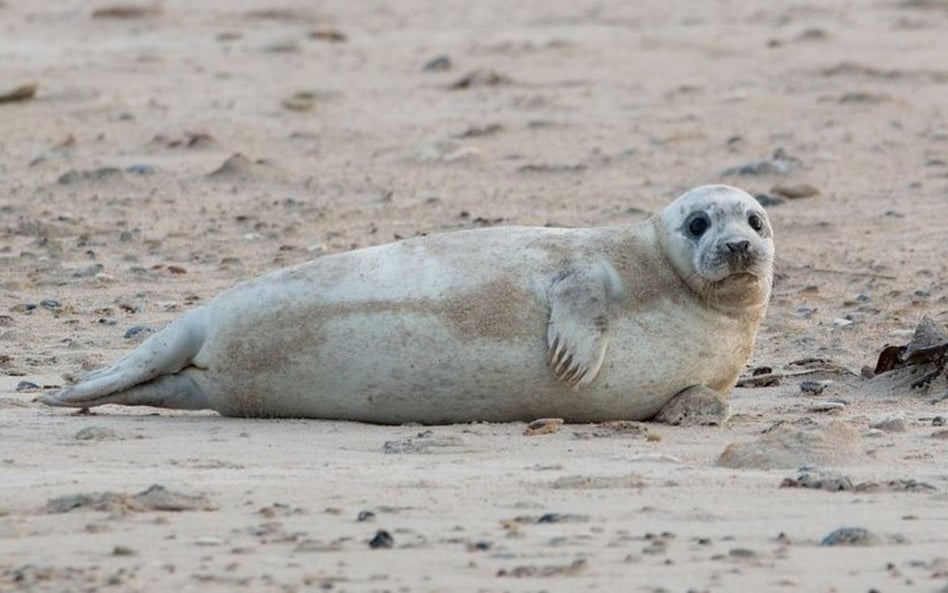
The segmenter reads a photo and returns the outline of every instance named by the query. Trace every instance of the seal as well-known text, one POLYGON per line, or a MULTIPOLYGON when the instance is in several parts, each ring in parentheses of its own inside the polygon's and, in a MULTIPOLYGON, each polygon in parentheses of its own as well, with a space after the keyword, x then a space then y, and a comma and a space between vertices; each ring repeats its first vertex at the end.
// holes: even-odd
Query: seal
POLYGON ((181 409, 211 409, 228 416, 342 419, 377 423, 503 421, 556 417, 572 422, 659 418, 669 422, 720 421, 728 413, 724 395, 731 389, 751 353, 759 323, 765 315, 773 277, 774 236, 765 211, 753 197, 734 187, 716 185, 694 188, 639 225, 580 229, 497 227, 433 235, 327 256, 241 283, 175 321, 109 367, 84 375, 79 382, 39 398, 48 405, 86 408, 106 404, 143 405, 181 409))

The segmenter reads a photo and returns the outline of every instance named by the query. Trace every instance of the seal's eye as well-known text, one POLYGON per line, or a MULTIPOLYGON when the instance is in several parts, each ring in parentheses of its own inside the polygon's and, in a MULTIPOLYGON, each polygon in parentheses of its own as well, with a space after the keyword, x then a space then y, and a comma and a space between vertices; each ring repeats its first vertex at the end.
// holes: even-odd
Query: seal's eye
POLYGON ((762 231, 764 226, 763 221, 759 215, 753 213, 748 216, 748 223, 751 228, 759 233, 762 231))
POLYGON ((707 230, 710 226, 711 222, 707 215, 703 213, 699 213, 692 217, 692 218, 688 225, 688 230, 692 237, 697 238, 701 237, 707 230))

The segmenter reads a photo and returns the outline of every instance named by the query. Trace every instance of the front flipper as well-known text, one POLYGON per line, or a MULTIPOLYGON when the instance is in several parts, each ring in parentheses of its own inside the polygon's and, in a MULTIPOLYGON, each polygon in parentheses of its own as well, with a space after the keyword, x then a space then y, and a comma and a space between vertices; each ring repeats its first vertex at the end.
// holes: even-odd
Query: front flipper
POLYGON ((658 422, 674 425, 688 426, 701 425, 723 425, 728 419, 730 406, 725 396, 702 385, 695 385, 680 392, 670 399, 653 419, 658 422))
POLYGON ((580 387, 590 384, 595 378, 602 364, 609 341, 611 307, 621 296, 621 282, 617 273, 607 262, 596 265, 566 270, 555 277, 548 293, 550 316, 547 333, 547 340, 549 364, 556 378, 571 387, 580 387))

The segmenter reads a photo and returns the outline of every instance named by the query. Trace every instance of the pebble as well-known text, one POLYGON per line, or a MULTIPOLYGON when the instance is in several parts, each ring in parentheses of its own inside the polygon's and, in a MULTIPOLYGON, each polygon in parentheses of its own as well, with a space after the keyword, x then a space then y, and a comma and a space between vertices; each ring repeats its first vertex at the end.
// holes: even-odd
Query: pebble
POLYGON ((36 309, 37 305, 33 303, 20 303, 11 307, 9 311, 16 313, 29 313, 36 309))
POLYGON ((109 317, 98 318, 97 323, 104 325, 112 326, 117 324, 117 320, 113 318, 109 317))
POLYGON ((341 43, 347 41, 348 38, 346 34, 336 29, 329 28, 325 29, 320 29, 309 32, 309 38, 316 40, 325 41, 336 43, 341 43))
POLYGON ((801 392, 805 394, 812 395, 818 395, 822 393, 825 389, 825 385, 820 382, 816 381, 807 380, 801 382, 799 386, 801 392))
POLYGON ((72 274, 73 277, 81 278, 86 277, 93 277, 102 272, 105 267, 101 264, 95 264, 87 266, 81 268, 75 269, 72 274))
POLYGON ((39 86, 39 84, 35 82, 24 84, 9 90, 4 89, 0 95, 0 103, 17 102, 29 100, 34 97, 39 86))
POLYGON ((945 426, 948 421, 945 416, 939 415, 932 418, 932 426, 945 426))
POLYGON ((759 193, 754 195, 755 199, 757 200, 760 205, 766 208, 781 205, 786 201, 782 198, 773 196, 763 193, 759 193))
POLYGON ((779 184, 771 188, 771 192, 791 200, 812 197, 820 194, 819 190, 813 186, 808 184, 779 184))
POLYGON ((223 544, 223 540, 221 538, 213 536, 201 536, 194 541, 195 545, 205 547, 218 546, 223 544))
POLYGON ((53 299, 42 299, 39 304, 43 307, 47 309, 57 309, 61 307, 61 303, 53 299))
POLYGON ((369 547, 372 549, 390 549, 394 547, 394 538, 385 530, 378 530, 374 536, 369 542, 369 547))
POLYGON ((71 170, 61 175, 58 179, 58 184, 67 185, 77 183, 83 181, 100 181, 112 177, 120 177, 122 173, 121 169, 114 167, 104 167, 98 169, 82 171, 71 170))
POLYGON ((790 158, 782 148, 778 148, 770 158, 752 162, 728 168, 722 172, 722 176, 752 176, 775 175, 784 175, 790 171, 792 164, 795 159, 790 158))
POLYGON ((150 327, 142 325, 138 325, 130 328, 124 333, 123 338, 126 339, 130 339, 136 337, 140 335, 146 335, 152 333, 153 331, 150 327))
POLYGON ((115 556, 133 556, 138 554, 133 548, 123 545, 117 545, 113 548, 112 555, 115 556))
POLYGON ((23 380, 17 383, 15 390, 16 392, 29 391, 35 390, 41 387, 35 383, 28 381, 23 380))
POLYGON ((846 404, 836 401, 821 401, 823 402, 818 402, 808 407, 806 411, 813 412, 830 412, 842 410, 846 407, 846 404))
POLYGON ((450 70, 453 66, 451 58, 446 55, 437 55, 426 63, 423 68, 423 71, 445 71, 450 70))
POLYGON ((506 85, 512 82, 510 78, 493 70, 479 69, 468 73, 447 87, 452 90, 462 90, 477 87, 506 85))
POLYGON ((156 168, 154 166, 146 164, 134 164, 126 168, 127 172, 138 175, 151 175, 156 172, 156 168))
POLYGON ((820 543, 821 546, 854 545, 869 545, 874 539, 868 530, 863 528, 845 527, 836 530, 827 535, 820 543))
POLYGON ((557 418, 545 418, 535 420, 529 423, 523 434, 526 436, 533 436, 547 434, 551 434, 557 432, 564 422, 563 419, 557 418))
POLYGON ((841 318, 835 318, 832 323, 838 327, 845 327, 850 325, 854 323, 853 320, 841 318))
POLYGON ((376 520, 376 515, 374 512, 366 510, 358 512, 357 519, 358 522, 367 522, 376 520))

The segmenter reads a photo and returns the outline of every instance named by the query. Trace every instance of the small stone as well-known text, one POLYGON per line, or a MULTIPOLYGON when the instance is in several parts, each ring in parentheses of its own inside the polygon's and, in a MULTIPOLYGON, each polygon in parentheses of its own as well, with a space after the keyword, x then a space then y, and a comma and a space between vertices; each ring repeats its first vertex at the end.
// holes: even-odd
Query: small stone
POLYGON ((138 175, 151 175, 155 173, 156 169, 154 166, 146 164, 134 164, 126 168, 127 172, 138 175))
POLYGON ((745 559, 752 558, 756 556, 756 552, 752 550, 745 548, 735 548, 730 550, 729 549, 729 554, 732 558, 736 558, 745 559))
POLYGON ((16 313, 30 313, 36 309, 37 305, 33 303, 20 303, 11 307, 9 311, 16 313))
POLYGON ((15 388, 15 392, 30 391, 35 390, 41 388, 38 384, 28 381, 19 381, 15 388))
POLYGON ((557 418, 545 418, 532 421, 527 427, 523 434, 526 436, 533 436, 547 434, 551 434, 557 432, 564 422, 563 419, 557 418))
POLYGON ((375 521, 376 515, 374 512, 365 510, 358 512, 357 519, 358 522, 366 522, 375 521))
POLYGON ((868 545, 872 543, 874 539, 870 532, 863 528, 845 527, 836 530, 827 535, 820 543, 821 546, 830 546, 847 545, 851 546, 858 545, 868 545))
POLYGON ((779 184, 771 188, 771 192, 778 195, 792 200, 806 198, 816 196, 820 194, 819 190, 813 186, 808 184, 779 184))
POLYGON ((97 323, 98 323, 102 325, 106 325, 110 326, 115 325, 117 324, 117 320, 113 318, 109 317, 98 318, 97 323))
POLYGON ((757 200, 760 205, 766 208, 781 205, 786 201, 782 198, 773 196, 763 193, 759 193, 754 195, 755 199, 757 200))
POLYGON ((223 544, 223 540, 221 538, 213 536, 201 536, 194 541, 195 545, 205 547, 218 546, 223 544))
POLYGON ((43 307, 47 309, 57 309, 61 307, 61 303, 53 299, 42 299, 39 304, 43 307))
POLYGON ((176 265, 168 265, 167 270, 172 274, 177 275, 186 274, 187 270, 184 267, 176 265))
POLYGON ((460 90, 485 86, 497 86, 511 84, 511 78, 492 70, 487 70, 481 69, 470 72, 447 87, 453 90, 460 90))
POLYGON ((438 55, 427 62, 422 69, 425 71, 445 71, 450 70, 453 66, 451 58, 446 55, 438 55))
POLYGON ((806 380, 808 381, 802 381, 799 386, 801 392, 805 394, 812 395, 819 395, 824 391, 825 385, 817 381, 806 380))
POLYGON ((341 31, 334 29, 321 29, 310 32, 309 37, 315 40, 325 41, 337 43, 341 43, 347 41, 347 36, 341 31))
POLYGON ((842 410, 847 406, 844 403, 836 401, 820 401, 808 407, 806 411, 813 412, 833 412, 842 410))
POLYGON ((0 103, 18 102, 32 99, 35 95, 38 88, 39 84, 35 82, 21 85, 9 90, 0 91, 0 103))
POLYGON ((945 426, 948 421, 945 416, 939 415, 932 418, 932 426, 945 426))
POLYGON ((138 554, 133 548, 123 545, 117 545, 113 548, 112 555, 115 556, 133 556, 138 554))
POLYGON ((838 327, 846 327, 854 323, 853 320, 841 318, 835 318, 832 323, 838 327))
POLYGON ((931 293, 929 289, 927 288, 919 288, 914 291, 914 295, 920 297, 929 297, 931 293))
POLYGON ((394 538, 385 530, 378 530, 374 536, 369 542, 369 547, 372 549, 390 549, 394 547, 394 538))
POLYGON ((126 339, 131 339, 137 337, 141 337, 145 335, 149 334, 153 332, 153 330, 147 326, 142 325, 138 325, 130 328, 124 333, 123 338, 126 339))

